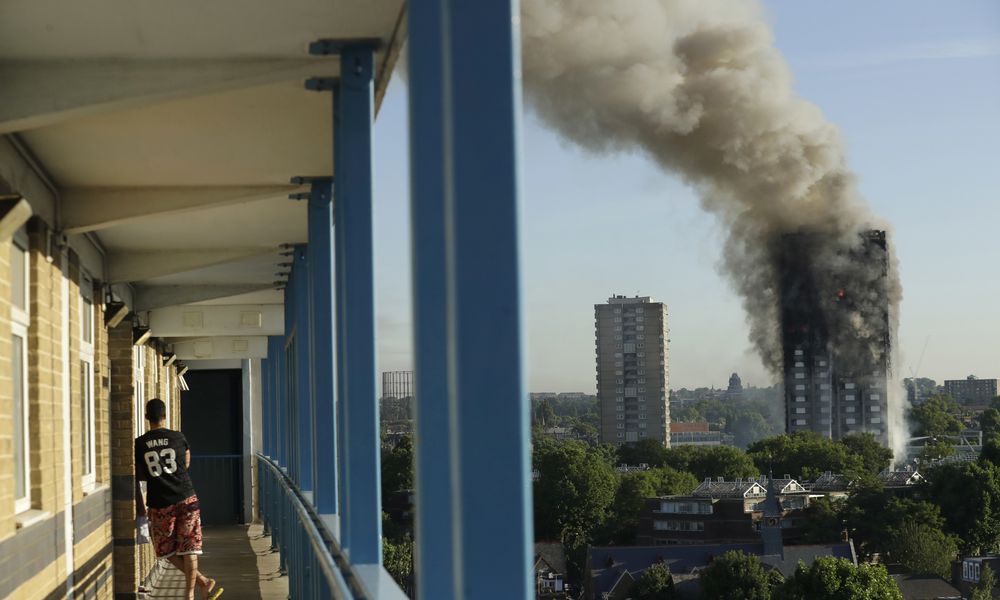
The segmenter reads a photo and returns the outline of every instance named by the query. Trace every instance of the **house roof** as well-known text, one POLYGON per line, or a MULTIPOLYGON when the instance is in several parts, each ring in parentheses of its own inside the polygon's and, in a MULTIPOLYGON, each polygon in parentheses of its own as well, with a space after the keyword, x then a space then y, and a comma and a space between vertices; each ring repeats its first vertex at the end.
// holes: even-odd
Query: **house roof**
POLYGON ((820 556, 830 556, 846 558, 856 563, 853 545, 849 541, 835 544, 802 546, 785 546, 783 556, 761 556, 764 550, 764 543, 689 545, 601 547, 592 547, 588 549, 589 576, 596 597, 611 590, 626 571, 636 580, 651 565, 662 562, 667 565, 673 575, 689 575, 706 566, 716 557, 732 550, 760 556, 763 562, 787 576, 794 573, 799 561, 810 563, 820 556))
POLYGON ((914 485, 924 481, 923 476, 917 471, 908 467, 900 470, 891 470, 887 469, 880 472, 878 477, 885 486, 905 486, 914 485))
POLYGON ((565 550, 562 544, 557 542, 537 542, 534 547, 536 569, 540 560, 545 562, 554 571, 564 575, 567 571, 565 550))
POLYGON ((766 493, 766 489, 758 482, 753 479, 732 481, 725 481, 706 479, 690 494, 695 497, 722 498, 741 498, 751 496, 756 496, 763 497, 766 493))
POLYGON ((961 592, 942 578, 934 576, 898 574, 892 576, 898 585, 905 600, 927 600, 958 599, 962 598, 961 592))
POLYGON ((799 563, 812 564, 818 557, 827 557, 844 558, 857 565, 857 558, 852 542, 841 542, 833 544, 811 545, 784 546, 782 556, 773 555, 760 557, 763 564, 779 571, 786 577, 793 575, 799 563))
POLYGON ((854 482, 845 475, 833 473, 828 471, 816 479, 809 487, 812 491, 847 491, 854 482))

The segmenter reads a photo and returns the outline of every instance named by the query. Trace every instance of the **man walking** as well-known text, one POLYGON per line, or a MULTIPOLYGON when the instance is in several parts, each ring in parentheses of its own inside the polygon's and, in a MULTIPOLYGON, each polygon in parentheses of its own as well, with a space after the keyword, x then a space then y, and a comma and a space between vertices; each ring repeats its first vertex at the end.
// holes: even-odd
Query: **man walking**
POLYGON ((165 558, 186 576, 186 600, 195 600, 195 587, 200 587, 206 600, 216 600, 224 592, 221 587, 216 588, 216 582, 198 571, 198 557, 202 552, 202 537, 199 503, 189 476, 190 450, 184 434, 165 428, 166 405, 162 400, 154 398, 147 402, 145 412, 150 427, 149 431, 135 440, 135 450, 137 509, 140 516, 147 513, 155 552, 157 558, 165 558), (146 510, 138 484, 139 479, 147 482, 146 510))

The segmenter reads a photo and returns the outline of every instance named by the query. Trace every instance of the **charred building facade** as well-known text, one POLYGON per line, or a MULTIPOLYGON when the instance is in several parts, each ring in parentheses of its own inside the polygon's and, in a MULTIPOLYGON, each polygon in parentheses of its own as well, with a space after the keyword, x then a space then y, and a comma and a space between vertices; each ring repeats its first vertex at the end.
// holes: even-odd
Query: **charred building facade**
POLYGON ((887 292, 889 263, 885 231, 872 230, 864 233, 855 247, 843 246, 819 232, 800 232, 782 235, 776 241, 776 261, 781 320, 786 410, 786 428, 787 432, 812 431, 835 440, 851 433, 870 432, 884 445, 888 445, 889 409, 887 384, 890 365, 890 339, 889 301, 887 292))

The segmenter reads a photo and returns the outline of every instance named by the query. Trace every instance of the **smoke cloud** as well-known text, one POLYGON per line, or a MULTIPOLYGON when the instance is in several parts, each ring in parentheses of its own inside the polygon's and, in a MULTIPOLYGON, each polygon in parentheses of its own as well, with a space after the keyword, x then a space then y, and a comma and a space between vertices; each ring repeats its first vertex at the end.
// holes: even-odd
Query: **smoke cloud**
MULTIPOLYGON (((884 276, 884 265, 858 260, 859 236, 871 228, 885 228, 859 196, 838 131, 815 106, 794 94, 790 69, 776 48, 758 2, 726 0, 522 0, 522 63, 525 97, 543 121, 569 140, 596 153, 639 150, 697 190, 704 208, 717 217, 727 234, 720 268, 741 298, 750 329, 750 339, 765 364, 775 375, 783 372, 775 239, 788 232, 813 232, 823 239, 810 258, 821 297, 834 298, 840 289, 851 289, 851 305, 824 315, 833 341, 848 352, 874 364, 892 363, 884 354, 886 336, 893 337, 901 292, 894 264, 884 276), (885 298, 889 298, 889 332, 885 324, 885 298)), ((905 442, 900 394, 895 393, 891 414, 896 423, 895 446, 905 442)))

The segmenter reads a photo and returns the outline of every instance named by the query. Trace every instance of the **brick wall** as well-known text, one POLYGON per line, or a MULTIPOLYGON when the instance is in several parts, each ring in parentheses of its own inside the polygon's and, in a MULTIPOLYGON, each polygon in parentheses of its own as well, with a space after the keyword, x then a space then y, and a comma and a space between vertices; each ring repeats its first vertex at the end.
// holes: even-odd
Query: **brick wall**
POLYGON ((116 596, 126 598, 125 594, 134 594, 138 583, 134 525, 135 521, 134 466, 133 441, 136 427, 134 405, 133 334, 131 320, 125 319, 115 327, 108 330, 108 358, 110 366, 110 419, 112 510, 112 530, 114 541, 113 561, 114 565, 114 585, 116 596))
MULTIPOLYGON (((11 326, 10 299, 11 295, 10 282, 10 257, 12 241, 8 240, 0 240, 0 465, 13 465, 13 405, 12 401, 13 385, 11 370, 11 326)), ((14 511, 14 475, 12 469, 0 467, 0 541, 14 534, 16 526, 14 511)))
MULTIPOLYGON (((95 488, 86 495, 81 485, 84 401, 80 347, 80 270, 75 257, 52 244, 45 225, 36 218, 28 224, 30 315, 27 340, 28 427, 31 511, 32 522, 19 528, 13 500, 13 384, 11 364, 10 260, 11 240, 0 241, 0 596, 28 600, 58 597, 72 575, 74 584, 73 597, 112 599, 111 571, 112 547, 111 529, 109 416, 107 386, 95 374, 95 488), (66 527, 72 526, 73 574, 67 571, 66 527), (65 437, 64 392, 69 392, 70 436, 65 437), (66 445, 70 454, 71 488, 66 490, 66 445), (64 390, 64 368, 69 375, 70 390, 64 390), (63 281, 68 286, 67 305, 63 305, 63 281), (68 335, 69 347, 63 348, 63 335, 68 335), (63 308, 69 309, 69 320, 64 319, 63 308), (64 363, 63 351, 69 350, 68 362, 64 363), (67 498, 71 499, 71 515, 67 509, 67 498)), ((96 371, 107 370, 107 336, 102 332, 103 318, 95 308, 94 366, 96 371)))

